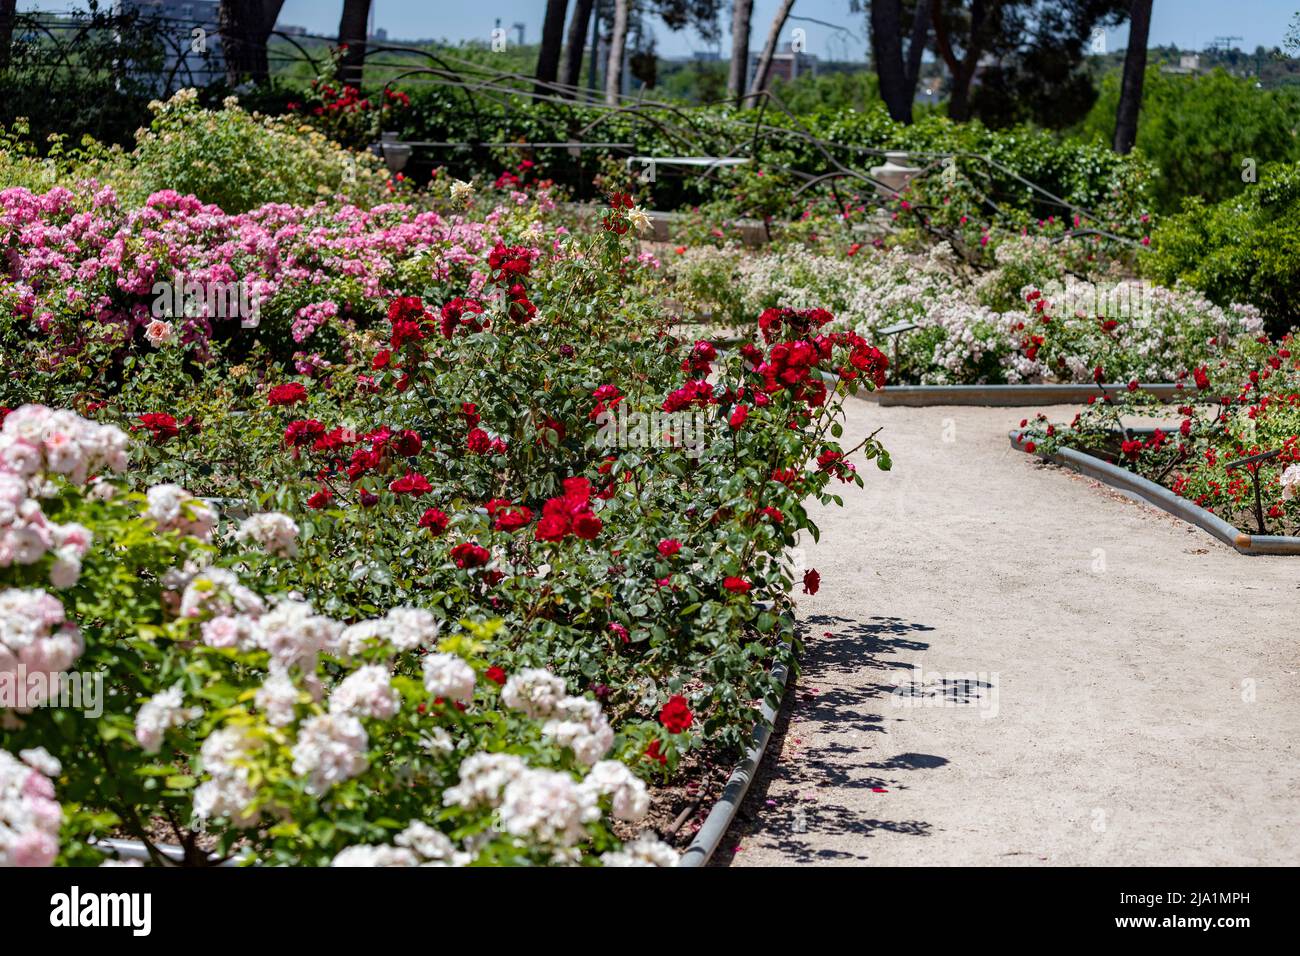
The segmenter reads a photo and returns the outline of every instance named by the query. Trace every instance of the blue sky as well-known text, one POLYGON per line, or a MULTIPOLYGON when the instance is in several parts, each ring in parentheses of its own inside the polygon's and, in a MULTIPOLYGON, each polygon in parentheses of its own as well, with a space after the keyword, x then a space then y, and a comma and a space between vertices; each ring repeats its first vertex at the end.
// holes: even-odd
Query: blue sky
MULTIPOLYGON (((1242 37, 1233 43, 1250 52, 1258 45, 1269 47, 1281 44, 1292 16, 1300 9, 1300 0, 1154 0, 1151 45, 1175 44, 1187 49, 1201 49, 1219 36, 1242 37)), ((525 24, 528 42, 537 40, 546 0, 374 0, 376 26, 385 28, 393 38, 487 39, 498 18, 506 28, 517 21, 525 24)), ((861 59, 865 57, 865 16, 849 14, 849 0, 797 0, 793 14, 843 26, 841 30, 808 22, 792 22, 787 28, 798 26, 807 30, 808 51, 823 57, 861 59)), ((279 22, 307 27, 311 33, 336 34, 341 3, 330 0, 286 0, 279 22)), ((671 33, 661 26, 655 30, 662 55, 678 55, 705 48, 697 36, 671 33)), ((759 46, 779 0, 754 0, 754 47, 759 46)), ((19 0, 19 9, 57 10, 80 5, 59 0, 19 0)), ((1110 32, 1108 42, 1113 49, 1126 45, 1127 27, 1110 32)), ((724 15, 724 49, 729 49, 724 15)))

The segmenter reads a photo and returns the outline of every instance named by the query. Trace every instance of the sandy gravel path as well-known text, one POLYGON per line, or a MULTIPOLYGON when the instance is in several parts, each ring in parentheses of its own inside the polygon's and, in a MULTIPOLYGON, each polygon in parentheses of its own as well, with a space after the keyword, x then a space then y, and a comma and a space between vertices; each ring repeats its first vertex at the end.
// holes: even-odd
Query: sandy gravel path
MULTIPOLYGON (((822 573, 822 590, 800 604, 808 639, 803 673, 793 685, 763 768, 714 865, 847 864, 919 865, 1300 864, 1300 632, 1296 625, 1300 558, 1241 556, 1204 533, 1087 480, 1009 449, 1005 434, 1033 409, 883 408, 855 400, 849 404, 845 440, 881 425, 896 466, 889 475, 870 470, 864 489, 848 489, 844 508, 820 511, 821 544, 807 543, 807 563, 822 573)), ((1047 409, 1053 420, 1069 419, 1073 409, 1047 409)))

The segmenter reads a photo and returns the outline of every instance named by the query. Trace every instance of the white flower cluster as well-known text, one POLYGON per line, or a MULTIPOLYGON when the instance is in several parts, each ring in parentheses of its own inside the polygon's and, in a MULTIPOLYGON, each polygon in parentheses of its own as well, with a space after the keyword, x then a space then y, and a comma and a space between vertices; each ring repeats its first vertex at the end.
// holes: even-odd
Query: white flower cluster
POLYGON ((465 703, 473 699, 475 683, 475 675, 471 666, 457 655, 444 652, 435 652, 427 655, 423 660, 424 686, 434 696, 465 703))
POLYGON ((413 821, 394 838, 394 846, 375 846, 361 845, 350 847, 339 853, 330 864, 335 867, 404 867, 427 866, 464 866, 472 860, 471 854, 457 850, 452 840, 440 831, 420 821, 413 821))
POLYGON ((52 865, 58 853, 58 834, 62 819, 62 810, 56 799, 53 780, 61 771, 60 763, 42 748, 21 751, 18 757, 0 749, 0 867, 44 867, 52 865))
POLYGON ((107 470, 120 473, 128 466, 128 436, 115 426, 94 423, 66 410, 53 410, 40 405, 26 405, 8 413, 0 430, 0 469, 27 480, 42 472, 64 476, 76 484, 84 484, 89 474, 107 470))
POLYGON ((544 669, 523 669, 512 675, 502 689, 502 700, 505 705, 530 717, 546 717, 553 713, 559 701, 567 695, 567 689, 564 681, 544 669))
MULTIPOLYGON (((646 785, 619 761, 599 761, 581 781, 562 771, 530 767, 522 757, 513 754, 480 752, 467 757, 459 768, 459 783, 443 793, 444 804, 468 809, 497 811, 499 830, 527 846, 549 850, 554 862, 574 862, 579 858, 576 847, 588 837, 587 825, 601 818, 600 798, 610 797, 612 816, 632 823, 645 818, 650 802, 646 785)), ((422 823, 414 822, 394 839, 395 846, 354 846, 342 851, 333 862, 333 866, 380 866, 463 865, 472 861, 475 854, 458 850, 444 834, 422 823)), ((640 839, 601 859, 608 865, 676 865, 675 851, 645 834, 640 839)))
POLYGON ((1290 465, 1281 473, 1280 482, 1282 489, 1282 499, 1287 501, 1300 495, 1300 463, 1290 465))
POLYGON ((51 684, 49 679, 68 669, 84 650, 84 643, 77 627, 66 620, 64 607, 59 600, 45 591, 30 589, 6 589, 0 592, 0 675, 17 675, 21 667, 26 672, 26 678, 22 683, 26 696, 23 713, 44 702, 51 684), (33 675, 45 675, 45 680, 31 680, 33 675))
POLYGON ((622 850, 608 852, 600 858, 603 866, 610 867, 676 867, 679 862, 678 854, 670 847, 647 833, 643 833, 635 840, 625 845, 622 850))
POLYGON ((182 686, 178 683, 173 687, 154 695, 137 712, 135 724, 135 737, 146 753, 155 754, 159 752, 165 734, 168 729, 180 726, 203 715, 200 707, 185 707, 182 686))
POLYGON ((390 610, 384 618, 361 622, 345 628, 339 637, 338 650, 340 654, 349 657, 354 656, 369 648, 389 647, 399 653, 433 645, 438 638, 439 626, 437 619, 428 611, 409 607, 397 607, 390 610))
POLYGON ((39 405, 28 405, 8 414, 0 431, 0 568, 15 565, 32 565, 51 552, 55 556, 48 573, 51 586, 62 589, 73 586, 80 577, 82 560, 93 538, 90 531, 77 523, 59 524, 47 520, 37 496, 47 484, 43 477, 53 474, 62 475, 76 483, 84 485, 89 468, 121 470, 126 467, 126 435, 117 428, 93 423, 67 411, 54 411, 39 405))
POLYGON ((587 698, 567 696, 564 681, 544 669, 525 669, 510 677, 502 691, 502 700, 505 705, 530 717, 544 719, 543 734, 572 749, 578 761, 590 766, 606 754, 613 742, 614 734, 598 703, 587 698))
POLYGON ((346 677, 331 693, 329 701, 330 712, 376 719, 387 719, 396 715, 400 708, 400 697, 392 685, 387 667, 380 665, 367 665, 359 668, 346 677))
POLYGON ((346 713, 332 712, 311 717, 299 727, 297 741, 291 751, 293 772, 307 777, 306 791, 316 796, 321 796, 334 786, 365 771, 368 766, 366 752, 370 741, 358 718, 346 713))
POLYGON ((148 489, 146 516, 154 521, 159 532, 175 531, 198 538, 203 541, 210 541, 218 520, 218 513, 211 504, 194 496, 176 484, 159 484, 148 489))
POLYGON ((252 826, 260 819, 260 812, 249 808, 256 794, 250 780, 249 763, 258 743, 245 728, 238 726, 226 726, 211 733, 201 747, 200 754, 203 770, 210 777, 195 789, 193 800, 194 813, 201 821, 223 816, 229 818, 234 826, 244 828, 252 826))
POLYGON ((904 334, 903 347, 932 328, 944 330, 930 354, 917 357, 921 384, 971 383, 986 380, 994 369, 1011 384, 1049 381, 1089 382, 1098 363, 1109 368, 1118 360, 1128 374, 1145 381, 1171 381, 1179 372, 1239 339, 1258 335, 1263 326, 1258 309, 1237 303, 1222 309, 1191 288, 1170 289, 1136 281, 1104 278, 1095 283, 1070 278, 1061 252, 1040 236, 1003 241, 995 253, 1000 268, 971 284, 955 267, 951 248, 941 243, 922 256, 896 248, 884 253, 862 252, 853 257, 823 255, 802 246, 766 255, 740 257, 732 250, 715 250, 696 262, 689 253, 673 266, 685 285, 739 298, 742 313, 752 316, 771 304, 800 309, 822 307, 835 314, 837 327, 851 329, 883 348, 877 330, 899 322, 913 322, 921 328, 904 334), (1049 339, 1064 364, 1053 361, 1051 367, 1026 356, 1021 348, 1026 334, 1037 334, 1042 318, 1026 304, 1004 312, 983 303, 1030 274, 1065 276, 1063 285, 1045 290, 1054 324, 1049 339), (735 285, 698 280, 725 274, 725 267, 734 267, 735 285), (1103 330, 1101 320, 1116 320, 1103 330))
POLYGON ((251 542, 271 556, 293 558, 298 554, 297 538, 299 533, 299 526, 290 516, 277 512, 266 512, 250 516, 242 521, 236 536, 239 541, 246 543, 251 542))

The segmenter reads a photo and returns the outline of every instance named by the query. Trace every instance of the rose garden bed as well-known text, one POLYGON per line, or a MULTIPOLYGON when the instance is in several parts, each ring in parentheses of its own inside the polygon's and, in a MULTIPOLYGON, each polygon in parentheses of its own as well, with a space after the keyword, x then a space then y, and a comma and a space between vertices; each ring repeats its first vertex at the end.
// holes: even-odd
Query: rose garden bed
POLYGON ((639 211, 619 196, 596 227, 576 234, 554 218, 544 183, 481 202, 455 189, 412 204, 259 208, 238 217, 170 193, 125 210, 107 193, 0 191, 0 242, 10 251, 0 452, 0 677, 35 679, 31 696, 5 698, 0 730, 3 862, 93 864, 103 858, 92 840, 129 837, 160 863, 159 842, 177 843, 193 865, 232 858, 273 864, 674 863, 677 855, 648 832, 654 786, 671 793, 684 766, 717 766, 739 753, 795 652, 786 547, 812 526, 803 502, 835 500, 834 483, 861 481, 848 456, 889 463, 874 437, 841 446, 840 403, 856 387, 883 379, 885 357, 852 332, 823 333, 824 314, 786 310, 770 315, 764 340, 723 358, 709 342, 682 343, 666 332, 659 281, 625 236, 639 211), (160 314, 158 283, 177 273, 204 287, 235 276, 257 291, 259 315, 217 314, 201 296, 160 314), (50 706, 77 675, 104 685, 95 708, 50 706))
POLYGON ((1139 496, 1200 526, 1246 554, 1300 554, 1300 363, 1293 354, 1290 335, 1277 344, 1260 336, 1214 367, 1200 366, 1184 375, 1178 422, 1166 427, 1131 427, 1125 419, 1138 414, 1168 414, 1142 388, 1108 389, 1102 399, 1092 401, 1068 424, 1052 423, 1042 414, 1023 422, 1010 436, 1014 446, 1064 463, 1139 496))

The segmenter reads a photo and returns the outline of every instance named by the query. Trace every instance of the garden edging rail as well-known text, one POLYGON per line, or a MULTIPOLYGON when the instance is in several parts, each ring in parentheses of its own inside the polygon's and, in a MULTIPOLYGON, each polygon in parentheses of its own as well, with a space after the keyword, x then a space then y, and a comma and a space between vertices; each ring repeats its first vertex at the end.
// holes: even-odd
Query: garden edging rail
POLYGON ((683 852, 678 865, 682 867, 703 867, 709 863, 734 819, 756 774, 770 740, 788 679, 788 669, 782 662, 774 665, 772 673, 779 680, 780 692, 776 706, 764 701, 759 719, 753 728, 751 742, 742 760, 733 770, 720 796, 687 849, 683 852))
MULTIPOLYGON (((928 385, 889 385, 874 391, 859 391, 858 397, 887 406, 963 405, 1016 407, 1024 405, 1079 404, 1108 393, 1124 392, 1129 386, 1121 383, 1100 386, 1093 384, 1052 384, 928 385)), ((1165 402, 1175 400, 1181 391, 1176 383, 1149 383, 1139 385, 1141 390, 1165 402)))
MULTIPOLYGON (((1069 448, 1064 448, 1050 455, 1037 452, 1040 458, 1068 467, 1130 495, 1136 496, 1174 516, 1200 528, 1241 553, 1251 555, 1300 555, 1300 537, 1275 535, 1253 535, 1243 531, 1216 515, 1148 479, 1098 458, 1069 448)), ((1026 448, 1018 429, 1007 433, 1012 447, 1028 454, 1036 454, 1026 448)))

